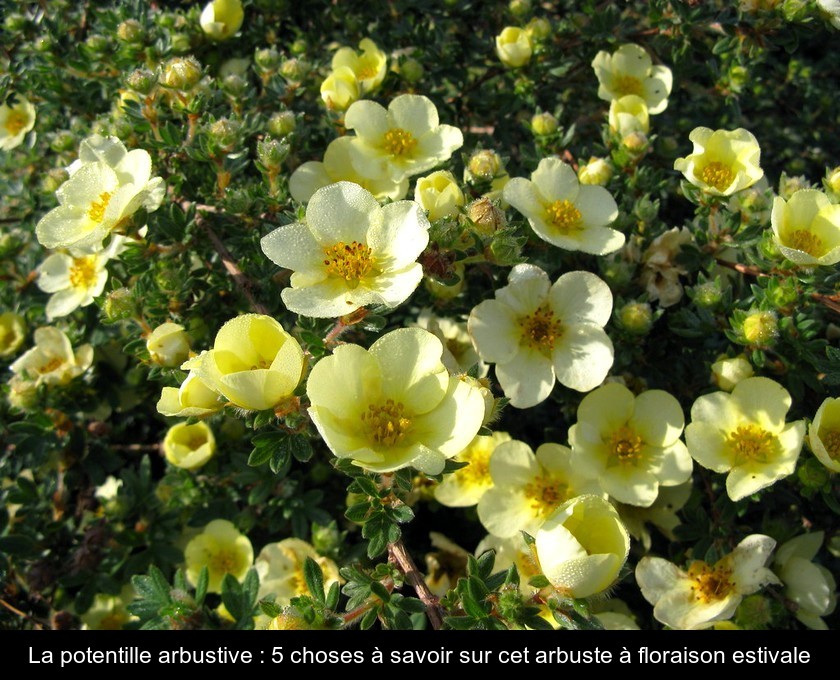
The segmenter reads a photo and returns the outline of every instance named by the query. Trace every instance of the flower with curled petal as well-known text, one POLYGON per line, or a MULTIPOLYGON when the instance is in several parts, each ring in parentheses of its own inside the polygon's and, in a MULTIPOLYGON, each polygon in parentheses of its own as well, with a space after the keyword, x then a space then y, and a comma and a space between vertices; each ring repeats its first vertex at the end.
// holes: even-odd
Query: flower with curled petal
POLYGON ((431 100, 422 95, 404 94, 392 100, 387 110, 376 102, 365 100, 354 102, 345 113, 345 126, 356 133, 349 148, 351 161, 356 171, 364 177, 375 179, 389 179, 394 182, 422 173, 449 159, 454 151, 463 146, 463 135, 458 128, 440 123, 437 109, 431 100))
POLYGON ((689 156, 677 159, 674 164, 674 169, 683 173, 689 182, 709 194, 719 196, 728 196, 754 185, 764 174, 760 166, 760 148, 754 135, 745 129, 739 128, 733 131, 723 130, 714 130, 704 127, 697 127, 690 133, 689 138, 694 144, 693 151, 689 156))
POLYGON ((401 201, 381 207, 370 192, 353 183, 339 182, 318 190, 307 205, 305 221, 281 227, 265 236, 261 242, 262 251, 276 264, 292 270, 291 287, 283 290, 281 296, 288 310, 305 316, 326 318, 344 316, 364 306, 382 305, 394 307, 402 303, 413 293, 422 278, 422 267, 416 260, 428 243, 429 222, 418 205, 411 201, 401 201))
POLYGON ((387 57, 369 37, 361 40, 358 46, 362 53, 357 52, 350 47, 341 47, 333 56, 331 66, 333 70, 346 67, 352 72, 358 83, 360 94, 364 95, 375 90, 382 84, 387 72, 387 57))
POLYGON ((779 196, 774 198, 771 216, 771 224, 775 240, 782 254, 788 259, 800 265, 807 266, 821 265, 826 266, 834 265, 840 262, 840 205, 832 203, 826 194, 817 190, 807 189, 795 192, 787 201, 779 196))
POLYGON ((667 107, 667 99, 672 89, 673 79, 670 69, 662 65, 653 65, 649 54, 640 46, 633 44, 626 44, 620 47, 612 55, 605 51, 600 51, 592 62, 592 66, 599 81, 598 97, 607 101, 618 99, 627 95, 642 97, 651 115, 663 112, 667 107))
POLYGON ((17 95, 14 102, 11 106, 4 103, 0 105, 0 150, 8 151, 20 145, 29 131, 34 127, 36 115, 35 107, 24 97, 17 95))
POLYGON ((605 187, 594 185, 581 185, 573 168, 556 157, 548 157, 541 161, 529 180, 522 178, 513 178, 504 186, 503 199, 526 217, 534 231, 542 239, 566 250, 583 252, 598 255, 605 255, 617 251, 625 242, 624 234, 607 226, 615 220, 618 214, 617 204, 605 187))
POLYGON ((494 300, 486 300, 473 308, 468 321, 468 329, 477 351, 484 361, 496 363, 496 377, 512 405, 518 408, 528 408, 545 400, 554 388, 555 379, 567 387, 583 392, 590 391, 602 383, 613 363, 613 345, 603 329, 611 315, 613 298, 608 286, 594 274, 581 271, 565 273, 553 285, 543 270, 531 264, 518 264, 511 270, 507 286, 498 289, 494 300))

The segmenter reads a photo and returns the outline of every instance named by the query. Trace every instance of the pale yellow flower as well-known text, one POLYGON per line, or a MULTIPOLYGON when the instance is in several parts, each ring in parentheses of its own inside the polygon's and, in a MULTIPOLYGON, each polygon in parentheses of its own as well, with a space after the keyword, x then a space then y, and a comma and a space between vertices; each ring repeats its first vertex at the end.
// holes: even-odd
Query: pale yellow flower
POLYGON ((29 131, 34 127, 36 115, 35 107, 24 97, 17 95, 14 104, 10 106, 4 103, 0 107, 0 150, 8 151, 20 145, 29 131))
POLYGON ((37 270, 38 274, 37 285, 42 291, 52 294, 45 309, 48 320, 68 315, 78 308, 90 305, 103 291, 108 278, 107 263, 118 256, 123 249, 125 239, 120 236, 113 236, 107 248, 90 253, 58 252, 47 257, 37 270))
POLYGON ((572 448, 575 468, 582 473, 598 479, 603 489, 613 498, 623 503, 645 507, 651 506, 658 496, 660 486, 675 486, 689 480, 692 470, 692 460, 681 438, 685 419, 679 403, 671 394, 661 390, 648 390, 636 396, 626 387, 618 383, 607 383, 584 397, 578 409, 577 422, 569 431, 569 441, 572 448))
POLYGON ((764 174, 760 166, 760 148, 754 135, 741 127, 733 131, 723 130, 714 131, 705 127, 697 127, 690 133, 689 138, 694 144, 693 153, 686 157, 676 159, 674 169, 683 173, 687 180, 707 193, 718 196, 727 196, 754 185, 764 174))
POLYGON ((840 472, 840 398, 827 398, 822 402, 815 415, 808 432, 808 440, 813 453, 824 466, 833 472, 840 472))
POLYGON ((448 171, 438 171, 418 179, 415 188, 414 199, 428 214, 429 219, 433 221, 446 217, 457 216, 465 203, 464 195, 454 176, 448 171))
POLYGON ((477 504, 483 496, 493 485, 489 464, 491 456, 498 445, 511 439, 509 434, 502 432, 495 432, 490 436, 476 436, 470 444, 452 459, 457 462, 467 463, 466 467, 461 468, 445 476, 443 480, 434 490, 435 499, 443 505, 450 507, 469 507, 477 504))
POLYGON ((198 469, 207 463, 215 453, 216 447, 215 438, 211 429, 206 423, 199 422, 194 424, 179 423, 168 430, 163 442, 163 449, 166 459, 174 466, 191 471, 198 469))
POLYGON ((246 576, 254 560, 253 548, 248 537, 238 531, 231 521, 218 519, 207 524, 201 532, 189 541, 184 551, 186 571, 186 576, 192 584, 197 584, 202 568, 207 566, 209 579, 208 592, 220 593, 224 574, 230 574, 240 582, 246 576))
POLYGON ((18 377, 37 386, 44 385, 64 385, 84 373, 93 362, 93 347, 88 344, 83 345, 74 352, 69 339, 62 331, 53 327, 42 327, 34 331, 35 346, 29 350, 11 364, 10 369, 18 377))
POLYGON ((245 314, 226 322, 216 335, 213 348, 186 362, 181 368, 190 370, 209 387, 234 405, 247 410, 263 410, 272 408, 293 394, 302 377, 305 364, 303 352, 298 342, 274 319, 268 316, 255 314, 245 314))
POLYGON ((785 587, 784 596, 797 605, 795 612, 796 618, 810 629, 827 630, 828 628, 822 617, 832 614, 837 603, 836 581, 831 571, 823 566, 812 562, 819 551, 824 539, 824 531, 817 531, 812 533, 799 535, 779 547, 773 565, 774 571, 780 578, 785 587))
POLYGON ((799 265, 808 266, 820 265, 825 266, 836 265, 840 260, 840 204, 835 204, 821 191, 808 189, 795 192, 788 201, 778 196, 774 199, 771 215, 771 224, 775 241, 784 257, 799 265))
POLYGON ((0 314, 0 357, 7 357, 12 355, 18 350, 25 340, 26 330, 25 322, 23 317, 16 313, 7 311, 0 314))
POLYGON ((671 70, 661 65, 654 66, 650 57, 644 49, 634 44, 624 44, 612 54, 601 50, 591 63, 599 82, 598 97, 603 100, 610 101, 629 95, 639 96, 644 100, 650 114, 658 114, 666 109, 673 82, 671 70))
POLYGON ((341 345, 314 366, 307 383, 307 394, 311 403, 308 413, 328 447, 338 457, 352 459, 355 464, 374 472, 390 472, 410 465, 427 474, 439 474, 447 460, 463 450, 478 432, 484 417, 484 401, 479 390, 450 375, 441 361, 442 344, 434 335, 418 328, 402 328, 383 335, 367 350, 352 344, 341 345))
POLYGON ((346 66, 341 66, 331 71, 321 84, 320 89, 321 98, 329 110, 346 111, 348 107, 359 99, 360 93, 359 83, 355 74, 352 69, 346 66))
POLYGON ((582 392, 590 391, 602 383, 613 363, 613 345, 603 329, 610 317, 612 309, 612 295, 607 285, 594 274, 581 271, 565 273, 553 285, 543 270, 531 264, 518 264, 511 270, 508 285, 496 291, 495 299, 485 301, 473 308, 468 321, 468 329, 477 351, 483 360, 496 364, 495 375, 511 404, 518 408, 529 408, 547 399, 557 381, 569 388, 582 392))
POLYGON ((244 19, 244 13, 241 0, 213 0, 204 7, 200 17, 200 24, 203 31, 212 39, 221 41, 230 38, 240 29, 244 19))
POLYGON ((699 397, 691 408, 691 423, 686 427, 685 436, 689 452, 700 465, 721 473, 728 472, 726 483, 727 493, 732 500, 737 501, 758 491, 793 473, 802 446, 806 428, 805 421, 786 423, 785 418, 792 402, 790 394, 779 384, 769 378, 753 377, 740 381, 731 393, 717 392, 699 397))
POLYGON ((775 540, 763 535, 750 535, 740 542, 733 552, 725 556, 712 565, 698 560, 691 563, 687 571, 660 557, 643 557, 636 567, 635 576, 645 600, 654 605, 653 615, 657 620, 673 629, 702 629, 731 618, 744 596, 754 593, 768 583, 779 584, 779 579, 766 567, 775 546, 775 540))
POLYGON ((329 558, 319 555, 313 546, 305 541, 295 538, 288 538, 281 541, 265 545, 257 557, 254 565, 260 578, 260 585, 258 593, 258 600, 273 595, 277 604, 281 606, 289 605, 292 598, 311 594, 305 580, 304 567, 307 558, 313 559, 322 570, 325 591, 328 591, 333 582, 342 582, 335 562, 329 558))
POLYGON ((732 358, 722 355, 711 365, 712 377, 713 382, 722 390, 729 392, 741 381, 754 375, 754 370, 747 356, 743 354, 732 358))
POLYGON ((578 173, 578 178, 581 184, 605 186, 613 176, 613 169, 609 162, 605 159, 596 157, 591 157, 588 162, 579 166, 578 173))
POLYGON ((190 350, 190 343, 184 327, 172 322, 165 322, 155 328, 146 340, 146 347, 152 361, 160 366, 169 367, 178 366, 189 358, 190 350))
POLYGON ((648 133, 650 129, 649 116, 649 111, 644 99, 636 95, 631 94, 612 100, 609 112, 609 127, 620 136, 624 137, 634 132, 648 133))
POLYGON ((307 205, 305 221, 280 227, 261 239, 261 249, 275 264, 292 270, 291 286, 280 293, 289 311, 309 317, 340 317, 367 306, 382 305, 395 308, 412 294, 422 279, 422 267, 416 260, 428 244, 429 222, 416 203, 404 200, 381 207, 372 194, 356 184, 341 182, 319 189, 307 205))
POLYGON ((547 517, 535 536, 535 546, 541 570, 553 587, 565 595, 576 598, 588 597, 608 589, 616 580, 628 556, 630 543, 629 536, 614 507, 601 497, 594 495, 582 495, 569 499, 547 517))
POLYGON ((468 373, 472 368, 477 366, 477 378, 484 378, 490 369, 487 364, 483 362, 474 347, 465 322, 457 321, 449 318, 436 316, 428 309, 423 309, 418 317, 417 322, 418 326, 436 335, 444 345, 444 350, 442 360, 449 372, 455 375, 468 373))
POLYGON ((527 31, 517 27, 507 26, 495 39, 496 51, 497 55, 504 65, 513 68, 519 68, 527 64, 530 60, 532 55, 533 49, 531 38, 527 31))
POLYGON ((534 231, 540 238, 562 249, 600 255, 610 254, 619 249, 625 242, 624 234, 607 226, 615 220, 618 215, 617 204, 605 187, 594 185, 581 185, 574 170, 558 157, 543 158, 529 180, 522 178, 513 178, 504 187, 503 198, 526 217, 534 231))
POLYGON ((365 100, 357 101, 349 107, 345 116, 345 126, 355 132, 350 149, 351 162, 360 175, 373 179, 389 178, 394 182, 422 173, 449 159, 452 153, 463 145, 463 135, 458 128, 440 123, 437 109, 430 99, 422 95, 404 94, 392 100, 387 110, 376 102, 365 100))
POLYGON ((350 68, 358 82, 360 95, 364 95, 377 89, 383 81, 387 72, 387 57, 370 38, 360 40, 359 47, 361 54, 349 47, 343 47, 338 50, 333 57, 331 64, 333 70, 345 67, 350 68))
POLYGON ((514 440, 497 444, 490 458, 489 471, 494 486, 486 491, 478 503, 478 517, 489 533, 502 538, 511 538, 523 530, 533 535, 550 515, 567 500, 581 494, 601 494, 600 485, 596 479, 583 473, 574 466, 570 448, 557 444, 547 443, 540 446, 535 455, 526 443, 514 440))
POLYGON ((162 394, 156 406, 157 411, 165 416, 184 417, 203 417, 216 412, 224 406, 224 402, 220 394, 214 390, 204 381, 191 371, 179 388, 169 387, 162 388, 162 394))

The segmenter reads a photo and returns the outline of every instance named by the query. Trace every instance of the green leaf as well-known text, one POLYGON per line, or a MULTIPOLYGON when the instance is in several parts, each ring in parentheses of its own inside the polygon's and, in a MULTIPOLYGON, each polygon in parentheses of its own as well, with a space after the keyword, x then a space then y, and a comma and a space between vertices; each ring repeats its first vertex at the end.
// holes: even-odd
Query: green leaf
POLYGON ((288 449, 285 448, 281 449, 275 449, 272 454, 269 463, 269 468, 276 474, 284 473, 291 464, 290 454, 288 449))
POLYGON ((200 606, 203 604, 207 591, 209 583, 209 572, 206 565, 201 568, 196 586, 195 595, 196 604, 200 606))
POLYGON ((311 596, 321 605, 325 604, 324 582, 322 570, 315 560, 310 557, 307 557, 304 564, 304 577, 311 596))
POLYGON ((274 452, 272 448, 268 447, 256 448, 251 451, 247 463, 250 467, 257 467, 262 465, 269 461, 272 457, 274 452))
POLYGON ((548 579, 544 575, 540 574, 529 578, 528 584, 536 588, 543 588, 547 587, 551 585, 548 579))
POLYGON ((0 553, 22 557, 34 556, 39 552, 37 543, 32 538, 22 535, 8 535, 10 536, 0 537, 0 553))
POLYGON ((305 435, 298 434, 289 436, 286 443, 295 459, 301 462, 308 462, 311 458, 313 454, 313 450, 310 441, 305 435))
POLYGON ((222 588, 221 597, 226 609, 233 619, 238 621, 243 615, 245 608, 242 587, 235 577, 228 573, 224 575, 222 582, 222 588))
POLYGON ((373 581, 370 585, 370 589, 373 594, 377 597, 384 602, 388 602, 391 598, 391 595, 387 588, 379 581, 373 581))
POLYGON ((470 630, 475 628, 477 622, 475 618, 471 616, 450 616, 445 619, 446 624, 453 629, 458 630, 470 630))
POLYGON ((333 581, 330 587, 325 600, 325 607, 330 610, 334 611, 338 609, 340 594, 340 588, 337 581, 333 581))
POLYGON ((259 603, 259 607, 264 615, 272 619, 278 616, 282 613, 282 608, 272 600, 262 599, 259 603))
POLYGON ((365 613, 362 618, 360 622, 360 628, 364 630, 370 629, 373 626, 377 619, 378 613, 377 609, 373 608, 365 613))
POLYGON ((345 517, 352 522, 360 523, 364 523, 367 519, 371 509, 370 503, 366 501, 364 502, 355 504, 349 507, 345 513, 345 517))
POLYGON ((354 480, 356 485, 360 488, 361 492, 371 497, 378 498, 380 497, 380 490, 375 481, 370 477, 366 475, 361 475, 354 480))
POLYGON ((383 553, 387 549, 388 541, 386 535, 380 531, 371 537, 368 545, 367 552, 368 557, 372 559, 383 553))
POLYGON ((461 600, 461 603, 465 612, 473 618, 481 619, 486 617, 488 613, 482 604, 478 602, 469 595, 464 595, 461 600))

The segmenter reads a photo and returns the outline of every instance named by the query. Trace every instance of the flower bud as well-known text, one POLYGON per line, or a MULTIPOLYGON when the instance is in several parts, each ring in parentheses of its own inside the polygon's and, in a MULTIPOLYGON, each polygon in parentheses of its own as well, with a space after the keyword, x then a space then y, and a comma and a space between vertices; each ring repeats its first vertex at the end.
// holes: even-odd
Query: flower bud
POLYGON ((322 83, 320 89, 321 97, 329 110, 344 111, 359 98, 360 94, 359 84, 355 74, 348 66, 342 66, 333 70, 322 83))
POLYGON ((457 215, 460 207, 464 206, 465 200, 464 195, 452 173, 445 171, 437 171, 425 177, 418 179, 415 188, 414 200, 427 212, 429 219, 433 221, 443 218, 457 215))
POLYGON ((840 166, 828 171, 827 171, 825 179, 823 180, 825 188, 837 196, 840 196, 840 166))
POLYGON ((126 83, 129 88, 141 95, 146 95, 150 93, 157 83, 157 75, 147 69, 137 69, 126 76, 126 83))
POLYGON ((26 331, 25 321, 23 317, 13 312, 5 312, 0 315, 0 357, 5 357, 13 355, 23 343, 25 339, 26 331))
POLYGON ((202 68, 198 60, 191 56, 186 57, 176 57, 169 60, 163 66, 160 82, 164 87, 185 91, 189 91, 197 85, 202 77, 202 68))
POLYGON ((207 463, 215 453, 216 445, 213 433, 209 426, 202 421, 191 425, 180 423, 172 427, 168 430, 163 443, 163 450, 166 458, 172 465, 190 471, 198 469, 207 463))
POLYGON ((467 167, 467 171, 465 179, 470 182, 491 180, 503 172, 503 163, 499 154, 492 150, 486 149, 482 149, 474 152, 470 158, 467 167))
POLYGON ((248 83, 241 75, 235 74, 229 74, 222 79, 221 83, 221 87, 224 92, 235 99, 240 98, 244 95, 247 89, 248 83))
POLYGON ((609 162, 602 158, 591 157, 587 163, 580 166, 578 172, 578 177, 581 184, 606 186, 613 174, 613 169, 609 162))
POLYGON ((467 216, 473 224, 475 230, 484 236, 490 236, 497 231, 506 227, 507 223, 504 212, 493 201, 485 197, 473 201, 467 208, 467 216))
POLYGON ((414 84, 418 82, 423 78, 424 72, 424 67, 419 61, 413 58, 407 58, 400 64, 399 71, 401 76, 407 83, 414 84))
POLYGON ((696 306, 705 309, 711 309, 717 306, 722 301, 722 291, 717 281, 708 281, 693 287, 691 295, 696 306))
POLYGON ((42 176, 41 186, 44 192, 48 194, 53 193, 70 177, 64 168, 51 168, 42 176))
POLYGON ((754 371, 752 365, 744 354, 731 358, 725 355, 721 355, 711 367, 713 382, 722 390, 729 392, 741 381, 754 375, 754 371))
POLYGON ((282 57, 276 49, 272 48, 264 48, 256 51, 254 59, 256 65, 261 71, 268 72, 274 72, 279 68, 282 61, 282 57))
POLYGON ((130 289, 123 287, 109 293, 106 298, 103 307, 103 313, 107 322, 114 322, 134 317, 137 312, 137 304, 130 289))
POLYGON ((453 285, 449 285, 429 276, 424 277, 424 285, 431 295, 440 300, 447 300, 455 298, 463 291, 464 285, 464 277, 465 269, 463 264, 454 264, 454 272, 459 278, 458 282, 453 285))
POLYGON ((766 347, 772 345, 778 333, 777 317, 773 312, 767 311, 753 311, 744 319, 742 327, 743 337, 749 345, 760 347, 766 347))
POLYGON ((642 131, 634 131, 623 137, 621 142, 622 146, 629 151, 633 153, 639 153, 645 150, 648 144, 648 138, 642 131))
POLYGON ((280 171, 283 163, 289 154, 290 148, 287 143, 268 137, 263 141, 259 141, 257 145, 257 153, 259 161, 267 170, 275 173, 280 171))
POLYGON ((502 33, 495 37, 496 51, 497 55, 504 65, 510 68, 519 68, 525 65, 530 61, 533 49, 532 45, 531 38, 527 32, 521 28, 508 26, 503 29, 502 33))
POLYGON ((213 0, 204 7, 200 17, 200 24, 202 29, 211 39, 219 41, 228 39, 238 31, 243 23, 244 15, 241 0, 213 0))
POLYGON ((551 24, 545 18, 539 17, 535 17, 529 21, 525 28, 526 32, 532 40, 538 42, 544 40, 550 36, 551 32, 551 24))
POLYGON ((519 17, 526 16, 531 10, 531 0, 510 0, 508 8, 512 15, 519 17))
POLYGON ((283 61, 280 65, 279 72, 284 78, 290 82, 299 82, 303 80, 311 68, 308 63, 300 59, 293 58, 283 61))
POLYGON ((549 112, 535 113, 531 120, 531 127, 532 131, 535 135, 542 136, 553 134, 559 128, 559 122, 556 117, 549 112))
POLYGON ((208 129, 208 134, 212 141, 220 148, 227 152, 233 149, 236 145, 241 128, 241 124, 237 121, 226 118, 220 118, 212 123, 208 129))
POLYGON ((291 111, 282 111, 275 114, 269 119, 268 126, 268 131, 274 136, 282 138, 294 132, 296 128, 296 115, 291 111))
POLYGON ((4 26, 9 33, 20 33, 26 30, 29 24, 29 21, 27 17, 19 13, 9 13, 4 20, 4 26))
POLYGON ((129 43, 141 43, 143 39, 144 33, 143 28, 139 21, 133 19, 129 19, 119 24, 117 30, 117 36, 119 40, 129 43))
POLYGON ((108 40, 105 36, 97 34, 92 34, 85 40, 85 46, 92 52, 96 54, 102 54, 109 50, 110 44, 108 40))
POLYGON ((158 365, 166 367, 175 367, 186 361, 189 356, 190 350, 189 339, 183 326, 170 322, 165 322, 154 329, 148 338, 146 344, 151 360, 158 365))
POLYGON ((644 335, 648 333, 653 323, 653 315, 649 303, 631 302, 624 305, 619 312, 619 320, 622 327, 628 332, 635 335, 644 335))

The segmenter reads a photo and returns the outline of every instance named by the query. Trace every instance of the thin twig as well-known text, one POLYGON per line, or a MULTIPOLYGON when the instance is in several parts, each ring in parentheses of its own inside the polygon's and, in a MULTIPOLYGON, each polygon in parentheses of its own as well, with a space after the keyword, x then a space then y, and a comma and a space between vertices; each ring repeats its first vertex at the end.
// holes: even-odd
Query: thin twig
POLYGON ((388 548, 389 554, 392 560, 404 574, 407 582, 413 587, 421 601, 425 604, 428 617, 433 629, 437 630, 441 628, 443 624, 438 598, 432 593, 419 570, 400 539, 394 543, 389 544, 388 548))
POLYGON ((36 629, 40 629, 43 628, 43 624, 39 622, 36 618, 18 609, 4 600, 5 599, 0 599, 0 604, 16 615, 20 617, 34 622, 36 629))

